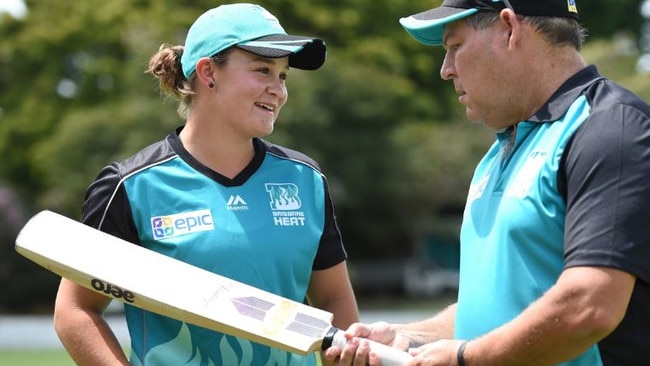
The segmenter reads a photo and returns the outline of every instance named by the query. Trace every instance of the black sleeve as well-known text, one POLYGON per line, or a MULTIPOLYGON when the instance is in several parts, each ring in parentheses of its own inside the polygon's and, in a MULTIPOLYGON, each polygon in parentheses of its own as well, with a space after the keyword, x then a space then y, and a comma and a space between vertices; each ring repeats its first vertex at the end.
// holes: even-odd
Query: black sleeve
POLYGON ((117 164, 112 164, 102 169, 94 182, 92 182, 87 191, 82 211, 82 217, 81 221, 85 224, 133 243, 139 244, 139 239, 136 227, 132 217, 130 205, 123 185, 121 184, 122 178, 117 164))
POLYGON ((313 270, 321 270, 329 268, 345 260, 347 255, 343 245, 342 238, 336 219, 333 205, 329 191, 327 180, 323 176, 323 183, 325 187, 325 217, 324 228, 317 254, 313 264, 313 270))
POLYGON ((565 267, 584 266, 602 266, 616 268, 634 275, 650 283, 650 266, 648 261, 650 257, 650 119, 647 112, 630 105, 609 103, 609 108, 594 111, 577 131, 567 146, 563 159, 563 175, 559 179, 565 181, 567 206, 565 237, 565 267))

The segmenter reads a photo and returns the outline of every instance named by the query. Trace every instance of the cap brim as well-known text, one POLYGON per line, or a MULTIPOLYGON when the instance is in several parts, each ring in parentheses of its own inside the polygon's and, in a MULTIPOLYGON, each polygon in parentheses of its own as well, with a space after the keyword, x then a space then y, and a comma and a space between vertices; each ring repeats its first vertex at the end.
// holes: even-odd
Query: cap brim
POLYGON ((432 46, 440 46, 443 42, 443 33, 445 24, 464 18, 477 12, 478 10, 474 8, 470 9, 442 6, 436 8, 400 19, 399 22, 411 36, 421 43, 432 46))
POLYGON ((289 57, 289 66, 294 68, 306 70, 314 70, 319 68, 324 64, 326 56, 326 48, 325 44, 321 39, 310 37, 286 35, 271 35, 248 41, 237 44, 237 47, 264 57, 274 58, 289 57))

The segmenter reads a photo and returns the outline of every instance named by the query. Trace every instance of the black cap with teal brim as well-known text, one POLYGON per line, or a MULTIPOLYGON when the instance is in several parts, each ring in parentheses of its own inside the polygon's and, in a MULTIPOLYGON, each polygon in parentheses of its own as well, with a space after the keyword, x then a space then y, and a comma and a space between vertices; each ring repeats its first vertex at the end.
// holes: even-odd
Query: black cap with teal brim
POLYGON ((325 43, 321 39, 303 36, 281 35, 272 35, 245 42, 236 45, 236 47, 261 56, 272 58, 289 57, 289 66, 299 69, 308 70, 314 70, 319 68, 325 62, 326 54, 326 48, 325 43))
POLYGON ((507 0, 508 5, 502 0, 444 0, 439 7, 432 9, 400 19, 400 23, 412 37, 421 43, 432 46, 440 46, 443 42, 444 25, 459 20, 481 11, 499 11, 509 6, 517 14, 523 15, 540 16, 566 17, 578 20, 578 13, 575 0, 507 0))
POLYGON ((201 58, 213 56, 233 46, 237 47, 264 57, 274 58, 289 57, 289 66, 300 69, 309 70, 316 70, 324 64, 326 56, 326 45, 321 39, 313 37, 288 35, 280 24, 277 18, 261 6, 253 4, 239 3, 237 4, 222 5, 207 11, 197 18, 188 31, 181 60, 184 75, 188 78, 195 70, 196 64, 201 58))

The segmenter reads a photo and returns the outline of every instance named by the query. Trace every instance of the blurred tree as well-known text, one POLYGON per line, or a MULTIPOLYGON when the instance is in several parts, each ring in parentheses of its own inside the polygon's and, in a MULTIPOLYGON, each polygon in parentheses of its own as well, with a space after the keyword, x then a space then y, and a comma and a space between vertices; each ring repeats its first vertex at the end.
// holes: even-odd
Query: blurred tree
POLYGON ((578 9, 580 14, 580 21, 588 30, 590 40, 591 39, 611 38, 616 33, 623 32, 631 34, 635 39, 639 39, 643 19, 640 15, 640 7, 644 0, 577 0, 578 9))
MULTIPOLYGON (((289 33, 319 35, 328 43, 328 61, 322 69, 315 73, 292 70, 288 81, 290 97, 269 140, 305 151, 320 162, 329 178, 340 223, 352 260, 371 257, 396 257, 412 255, 412 242, 437 224, 458 221, 474 165, 493 138, 489 130, 467 123, 462 106, 457 103, 452 87, 438 77, 445 50, 421 45, 405 33, 397 19, 437 5, 441 0, 266 0, 258 2, 278 16, 289 33)), ((0 14, 0 178, 25 205, 25 217, 45 207, 78 219, 85 189, 102 166, 125 157, 166 135, 183 120, 177 115, 175 103, 160 97, 154 79, 143 73, 147 63, 162 43, 182 44, 189 24, 202 12, 225 1, 199 0, 90 0, 71 2, 56 0, 27 0, 28 17, 19 20, 0 14)), ((632 57, 613 52, 608 39, 619 29, 639 31, 638 0, 584 0, 579 5, 582 19, 590 31, 590 41, 605 52, 593 58, 603 62, 606 76, 625 79, 634 90, 648 90, 648 79, 634 74, 632 57)), ((48 277, 47 273, 25 264, 17 255, 1 256, 0 271, 0 308, 5 307, 14 290, 40 283, 52 284, 51 277, 38 281, 30 275, 48 277), (6 290, 7 276, 19 277, 16 287, 6 290)), ((7 231, 0 239, 2 253, 11 252, 14 232, 7 231)))

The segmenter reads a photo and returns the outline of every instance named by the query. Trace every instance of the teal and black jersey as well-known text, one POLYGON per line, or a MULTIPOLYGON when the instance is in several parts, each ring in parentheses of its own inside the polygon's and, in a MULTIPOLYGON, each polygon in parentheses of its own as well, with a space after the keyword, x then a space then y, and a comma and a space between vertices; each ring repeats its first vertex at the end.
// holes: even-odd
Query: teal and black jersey
POLYGON ((637 280, 625 318, 617 329, 576 359, 562 365, 581 366, 633 366, 650 365, 650 233, 650 107, 631 93, 599 75, 594 66, 589 66, 569 79, 533 117, 497 134, 497 140, 478 165, 471 183, 461 230, 461 271, 456 323, 456 338, 472 339, 488 332, 513 319, 554 285, 565 268, 589 266, 614 268, 633 274, 637 280))
MULTIPOLYGON (((183 147, 178 135, 180 129, 163 140, 150 146, 122 162, 105 167, 88 190, 83 212, 83 222, 131 242, 258 288, 301 302, 305 299, 312 271, 330 268, 346 259, 346 255, 335 217, 326 179, 315 162, 301 153, 254 138, 255 158, 235 179, 229 179, 207 168, 192 157, 183 147)), ((311 365, 317 363, 314 356, 303 357, 211 331, 136 308, 126 306, 126 316, 131 342, 131 363, 137 365, 311 365)))

